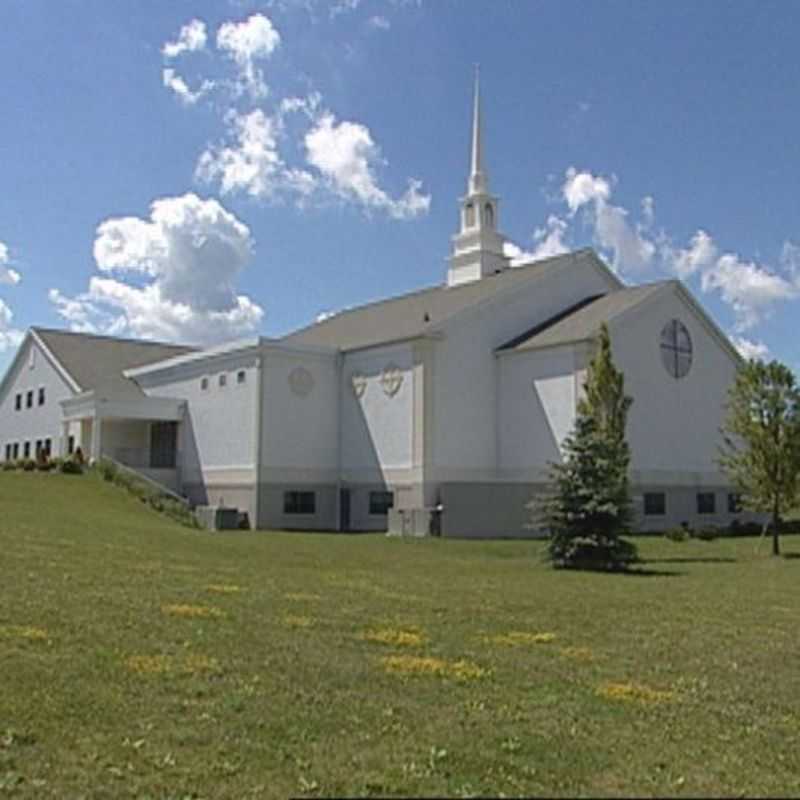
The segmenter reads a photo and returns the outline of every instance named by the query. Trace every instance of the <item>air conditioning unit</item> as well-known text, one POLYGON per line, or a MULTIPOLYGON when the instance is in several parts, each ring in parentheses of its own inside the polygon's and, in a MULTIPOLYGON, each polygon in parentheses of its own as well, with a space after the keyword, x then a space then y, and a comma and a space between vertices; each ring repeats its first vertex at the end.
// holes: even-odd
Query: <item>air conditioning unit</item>
POLYGON ((420 537, 441 535, 441 517, 442 511, 441 507, 423 507, 419 508, 399 509, 389 509, 387 535, 400 536, 411 536, 420 537))

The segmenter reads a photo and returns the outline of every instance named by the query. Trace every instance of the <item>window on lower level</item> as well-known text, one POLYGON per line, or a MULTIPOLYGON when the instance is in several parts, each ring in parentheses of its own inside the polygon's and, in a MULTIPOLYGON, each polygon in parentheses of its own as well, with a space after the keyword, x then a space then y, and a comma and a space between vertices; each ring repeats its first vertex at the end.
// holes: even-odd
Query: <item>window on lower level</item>
POLYGON ((42 450, 43 446, 43 444, 42 440, 36 440, 35 445, 35 449, 34 451, 37 458, 40 454, 42 450))
POLYGON ((226 386, 227 382, 227 376, 225 373, 221 373, 218 378, 218 384, 221 388, 226 386))
POLYGON ((244 370, 239 370, 237 373, 237 384, 244 384, 246 381, 246 371, 244 370))
POLYGON ((207 377, 202 377, 201 380, 200 385, 201 391, 207 391, 209 387, 209 381, 207 377))
POLYGON ((39 406, 44 405, 45 401, 45 388, 41 386, 38 390, 38 404, 39 406))
POLYGON ((52 442, 50 438, 46 438, 44 444, 44 451, 47 456, 50 457, 52 452, 52 442))
POLYGON ((728 493, 727 501, 728 507, 728 512, 732 514, 737 514, 742 512, 741 493, 728 493))
POLYGON ((22 406, 22 393, 17 393, 15 399, 15 410, 21 410, 22 406))
POLYGON ((312 491, 286 491, 284 494, 284 514, 314 514, 316 503, 316 493, 312 491))
POLYGON ((67 451, 69 455, 73 455, 75 448, 75 438, 73 434, 68 437, 67 447, 67 451))
POLYGON ((715 494, 712 492, 699 492, 697 495, 697 510, 698 514, 715 514, 715 494))
POLYGON ((644 494, 644 514, 647 516, 663 516, 666 512, 666 494, 663 492, 648 492, 644 494))
POLYGON ((28 408, 32 408, 33 406, 33 402, 34 394, 33 390, 29 390, 27 393, 26 398, 26 407, 28 408))
POLYGON ((15 460, 19 458, 19 443, 14 443, 13 446, 13 450, 12 455, 15 460))
POLYGON ((394 501, 393 491, 370 491, 369 496, 369 513, 372 515, 387 515, 389 509, 393 507, 394 501))
POLYGON ((25 458, 29 458, 30 456, 31 445, 30 441, 26 441, 24 444, 23 451, 23 457, 25 458))
POLYGON ((11 460, 12 456, 12 447, 10 443, 5 445, 5 460, 7 461, 11 460))

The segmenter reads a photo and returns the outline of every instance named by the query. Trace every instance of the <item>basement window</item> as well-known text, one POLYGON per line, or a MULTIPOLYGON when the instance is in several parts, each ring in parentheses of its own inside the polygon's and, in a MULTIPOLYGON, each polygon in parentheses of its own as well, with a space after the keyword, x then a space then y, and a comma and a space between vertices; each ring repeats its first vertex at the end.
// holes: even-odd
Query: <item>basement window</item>
POLYGON ((393 491, 370 491, 369 496, 369 513, 372 515, 379 515, 383 516, 387 515, 389 510, 393 507, 394 501, 393 491))
POLYGON ((712 492, 699 492, 697 495, 697 514, 715 514, 715 494, 712 492))
POLYGON ((663 516, 666 512, 666 496, 664 492, 648 492, 644 494, 644 514, 647 516, 663 516))
POLYGON ((286 491, 284 494, 284 514, 315 514, 316 498, 316 493, 312 491, 286 491))

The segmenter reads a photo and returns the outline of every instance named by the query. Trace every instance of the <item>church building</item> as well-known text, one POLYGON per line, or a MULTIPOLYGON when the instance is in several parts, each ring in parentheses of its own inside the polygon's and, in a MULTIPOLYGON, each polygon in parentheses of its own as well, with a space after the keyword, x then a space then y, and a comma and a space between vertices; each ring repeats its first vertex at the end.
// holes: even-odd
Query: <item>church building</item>
POLYGON ((40 449, 59 456, 80 448, 89 459, 113 458, 200 504, 233 506, 246 513, 251 526, 263 529, 428 532, 455 537, 519 537, 537 534, 528 505, 546 486, 548 465, 561 459, 560 445, 575 423, 576 408, 601 323, 609 325, 614 358, 633 400, 627 431, 632 453, 631 482, 638 530, 661 530, 681 523, 726 525, 740 516, 735 494, 716 463, 727 392, 741 359, 726 336, 678 280, 627 287, 590 248, 513 267, 504 253, 497 198, 491 194, 482 149, 480 101, 476 86, 469 179, 444 283, 342 312, 279 339, 257 338, 201 349, 31 327, 0 385, 0 459, 33 458, 40 449))

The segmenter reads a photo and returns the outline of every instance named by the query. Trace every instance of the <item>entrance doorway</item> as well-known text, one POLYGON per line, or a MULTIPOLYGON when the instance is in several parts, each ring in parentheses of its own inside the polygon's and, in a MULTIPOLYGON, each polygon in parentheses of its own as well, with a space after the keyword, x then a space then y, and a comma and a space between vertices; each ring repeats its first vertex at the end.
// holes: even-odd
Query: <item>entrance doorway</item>
POLYGON ((340 501, 339 505, 340 511, 340 521, 339 530, 343 532, 349 531, 351 526, 351 489, 340 489, 340 501))

